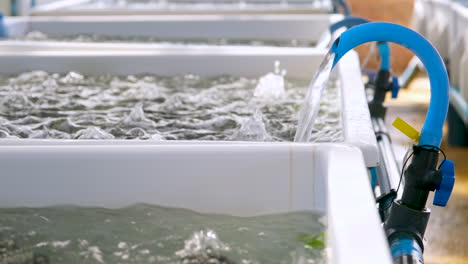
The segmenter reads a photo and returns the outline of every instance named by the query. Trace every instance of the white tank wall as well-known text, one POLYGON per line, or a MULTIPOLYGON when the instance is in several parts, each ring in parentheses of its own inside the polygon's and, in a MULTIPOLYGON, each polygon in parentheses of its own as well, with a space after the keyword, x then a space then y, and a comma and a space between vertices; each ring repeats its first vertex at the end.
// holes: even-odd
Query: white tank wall
POLYGON ((331 9, 331 2, 324 1, 315 3, 300 1, 291 1, 289 5, 275 4, 249 3, 249 0, 245 6, 238 3, 218 3, 214 5, 210 3, 187 4, 179 3, 164 5, 130 4, 132 5, 103 5, 92 3, 92 0, 62 0, 46 5, 39 6, 31 11, 31 15, 61 16, 80 15, 78 16, 94 15, 98 16, 107 15, 156 15, 179 14, 187 14, 191 15, 196 14, 303 14, 328 13, 331 9))
POLYGON ((11 23, 27 23, 27 31, 39 31, 47 34, 58 35, 97 34, 111 36, 140 36, 157 37, 163 39, 184 39, 193 38, 202 39, 207 38, 253 39, 282 40, 303 39, 317 42, 324 32, 328 32, 328 27, 333 23, 342 19, 342 15, 316 14, 318 15, 267 15, 253 16, 249 15, 239 16, 202 15, 194 16, 153 16, 87 17, 42 17, 10 18, 11 23))
POLYGON ((359 149, 342 144, 218 143, 194 147, 183 142, 167 144, 150 143, 140 144, 128 143, 112 144, 88 143, 82 144, 78 141, 52 145, 44 141, 29 145, 20 140, 0 147, 0 165, 2 169, 0 191, 0 207, 41 206, 68 204, 94 206, 117 207, 139 202, 192 209, 201 212, 219 213, 246 216, 314 209, 327 213, 329 231, 328 236, 332 259, 329 263, 345 264, 354 263, 369 264, 373 263, 390 264, 389 250, 375 205, 362 155, 359 149), (353 197, 353 204, 349 205, 349 197, 353 197), (360 243, 354 243, 358 237, 360 243))
POLYGON ((23 144, 4 146, 0 152, 0 163, 3 167, 0 207, 37 206, 48 206, 58 204, 69 204, 91 206, 119 207, 142 202, 174 207, 181 207, 203 212, 231 214, 243 216, 315 209, 326 212, 326 163, 316 165, 315 156, 317 151, 326 151, 327 147, 291 146, 287 144, 220 144, 199 145, 195 147, 178 142, 160 145, 151 141, 144 145, 123 144, 113 145, 100 145, 98 141, 91 145, 81 145, 78 141, 69 144, 51 145, 45 144, 25 147, 23 144))

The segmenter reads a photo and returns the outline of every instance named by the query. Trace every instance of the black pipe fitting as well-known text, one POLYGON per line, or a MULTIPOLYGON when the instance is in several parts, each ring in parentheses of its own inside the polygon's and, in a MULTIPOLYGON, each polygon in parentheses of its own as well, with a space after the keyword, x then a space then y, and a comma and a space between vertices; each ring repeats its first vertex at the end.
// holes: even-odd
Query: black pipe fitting
POLYGON ((386 113, 386 109, 383 104, 385 100, 386 95, 389 90, 390 92, 392 87, 392 83, 390 80, 391 75, 390 71, 380 69, 377 74, 374 85, 375 85, 373 98, 371 102, 369 102, 369 109, 372 117, 379 118, 384 118, 386 113))
POLYGON ((435 190, 437 186, 442 180, 442 173, 437 168, 439 153, 439 149, 422 146, 415 146, 413 149, 413 159, 404 174, 405 185, 402 195, 401 200, 393 202, 387 216, 384 225, 385 231, 390 242, 398 240, 398 236, 403 233, 407 236, 411 237, 418 245, 422 252, 424 248, 423 241, 424 235, 430 216, 430 210, 425 206, 430 192, 435 190))
POLYGON ((410 208, 417 210, 422 210, 426 207, 426 203, 428 198, 429 192, 434 191, 442 179, 442 173, 436 169, 438 162, 439 152, 437 149, 433 149, 416 146, 413 149, 413 158, 410 164, 406 170, 404 176, 405 183, 401 201, 402 204, 410 208))
POLYGON ((395 235, 403 232, 409 234, 414 237, 417 242, 422 249, 424 248, 423 241, 424 236, 425 232, 429 219, 430 215, 430 211, 427 207, 422 210, 416 210, 408 207, 402 204, 401 201, 394 201, 387 216, 387 218, 384 224, 385 231, 390 242, 392 241, 395 235))

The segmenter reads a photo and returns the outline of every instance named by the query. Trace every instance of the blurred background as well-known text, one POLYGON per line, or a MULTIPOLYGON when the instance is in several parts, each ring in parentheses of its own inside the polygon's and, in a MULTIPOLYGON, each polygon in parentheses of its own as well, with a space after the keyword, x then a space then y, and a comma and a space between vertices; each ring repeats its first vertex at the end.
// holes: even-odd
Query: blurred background
MULTIPOLYGON (((349 1, 353 15, 367 18, 373 21, 382 21, 396 23, 410 27, 413 11, 414 0, 349 0, 349 1)), ((396 74, 401 74, 407 66, 409 61, 413 56, 411 52, 399 45, 391 44, 393 56, 392 57, 392 68, 396 74)), ((368 53, 369 45, 364 45, 356 49, 359 53, 362 61, 368 53)), ((369 62, 368 66, 372 69, 376 69, 378 64, 378 59, 375 55, 369 62)))

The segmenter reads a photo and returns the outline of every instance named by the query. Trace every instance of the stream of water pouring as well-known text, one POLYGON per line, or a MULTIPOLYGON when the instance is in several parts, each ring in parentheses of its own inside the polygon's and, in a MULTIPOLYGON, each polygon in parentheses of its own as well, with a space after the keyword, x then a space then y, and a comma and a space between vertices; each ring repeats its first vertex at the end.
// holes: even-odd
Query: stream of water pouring
POLYGON ((329 52, 325 57, 318 69, 313 79, 310 84, 304 101, 301 107, 299 114, 298 127, 294 139, 295 142, 307 142, 311 136, 313 130, 316 117, 319 109, 321 98, 330 77, 335 56, 335 53, 329 52))

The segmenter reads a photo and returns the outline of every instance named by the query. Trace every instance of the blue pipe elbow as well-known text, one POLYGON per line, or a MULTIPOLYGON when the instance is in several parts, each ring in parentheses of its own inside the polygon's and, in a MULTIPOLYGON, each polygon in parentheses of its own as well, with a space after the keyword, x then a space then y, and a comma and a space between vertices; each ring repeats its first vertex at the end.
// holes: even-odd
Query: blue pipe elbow
POLYGON ((419 34, 412 30, 403 26, 395 24, 382 22, 377 22, 373 23, 369 23, 354 27, 343 33, 333 44, 331 50, 335 55, 333 68, 343 56, 350 50, 360 45, 368 42, 377 41, 393 42, 401 45, 412 51, 423 63, 427 71, 430 80, 431 90, 431 97, 429 107, 421 133, 419 145, 428 145, 440 147, 443 133, 442 130, 447 114, 449 102, 449 82, 447 72, 443 60, 431 43, 419 34))
POLYGON ((333 0, 333 5, 335 13, 336 12, 338 12, 340 6, 342 8, 345 16, 349 16, 351 13, 350 7, 346 1, 347 0, 333 0))
MULTIPOLYGON (((345 26, 348 30, 349 29, 353 27, 372 22, 369 20, 361 17, 349 16, 342 20, 331 25, 329 29, 332 34, 339 29, 345 26)), ((386 42, 379 42, 378 47, 379 45, 379 54, 381 58, 381 65, 380 69, 389 71, 390 69, 390 48, 388 43, 386 42)))

